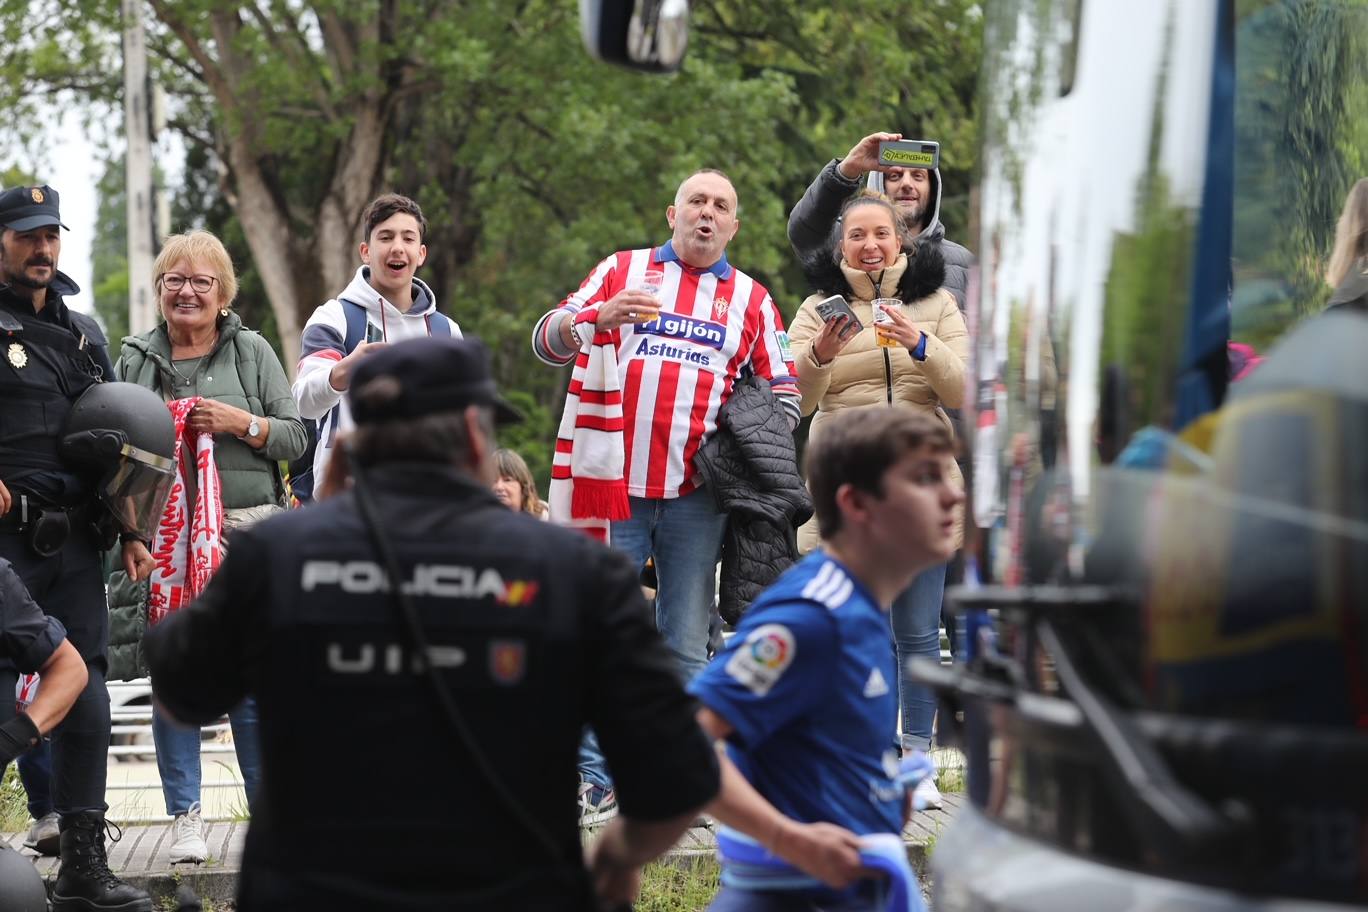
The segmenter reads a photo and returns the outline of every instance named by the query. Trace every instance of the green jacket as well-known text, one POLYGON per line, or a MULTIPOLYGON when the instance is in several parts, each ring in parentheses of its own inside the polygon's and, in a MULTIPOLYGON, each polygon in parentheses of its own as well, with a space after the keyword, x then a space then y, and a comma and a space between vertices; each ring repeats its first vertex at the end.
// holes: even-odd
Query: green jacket
MULTIPOLYGON (((215 399, 271 420, 267 443, 260 451, 228 434, 215 435, 215 453, 225 510, 282 502, 283 494, 279 462, 300 457, 307 447, 306 433, 284 371, 274 351, 258 333, 244 329, 237 314, 231 312, 219 322, 219 338, 214 348, 199 364, 188 387, 175 385, 180 379, 171 366, 171 345, 164 323, 143 335, 125 337, 115 371, 118 378, 150 389, 167 399, 197 396, 215 399)), ((109 679, 126 680, 146 675, 140 644, 146 625, 147 585, 131 582, 120 568, 110 575, 108 593, 110 609, 109 679)))

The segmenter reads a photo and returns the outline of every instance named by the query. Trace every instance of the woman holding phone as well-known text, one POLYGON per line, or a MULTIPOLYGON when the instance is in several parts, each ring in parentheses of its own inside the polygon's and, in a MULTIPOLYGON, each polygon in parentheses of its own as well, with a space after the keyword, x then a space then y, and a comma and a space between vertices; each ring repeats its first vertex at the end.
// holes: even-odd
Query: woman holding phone
MULTIPOLYGON (((935 244, 918 245, 910 256, 903 252, 904 228, 890 199, 867 191, 846 202, 829 245, 803 264, 813 293, 801 306, 790 329, 804 416, 815 412, 808 439, 816 439, 827 416, 844 408, 908 406, 932 415, 953 430, 942 406, 956 408, 962 404, 969 344, 965 323, 952 294, 943 287, 946 266, 935 244), (846 302, 824 303, 837 294, 846 302)), ((936 703, 928 690, 906 679, 906 659, 914 655, 939 657, 939 621, 945 575, 945 565, 923 572, 893 604, 891 616, 900 665, 901 744, 904 751, 930 748, 936 703)), ((799 550, 809 551, 819 543, 815 521, 799 530, 799 550)), ((933 781, 926 779, 917 794, 931 807, 941 803, 933 781)), ((949 467, 957 483, 963 483, 953 460, 949 467)), ((962 518, 957 520, 956 536, 962 540, 962 518)))

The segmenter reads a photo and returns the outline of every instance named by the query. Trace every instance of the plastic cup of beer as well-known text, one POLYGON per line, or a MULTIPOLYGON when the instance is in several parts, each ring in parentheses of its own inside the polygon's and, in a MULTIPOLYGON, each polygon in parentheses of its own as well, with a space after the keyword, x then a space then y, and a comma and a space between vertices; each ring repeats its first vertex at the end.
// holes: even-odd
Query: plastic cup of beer
POLYGON ((632 290, 648 294, 659 299, 665 276, 664 271, 660 269, 647 269, 642 274, 631 286, 632 290))
POLYGON ((885 304, 891 307, 900 307, 902 303, 898 298, 877 298, 872 301, 874 328, 875 326, 877 344, 881 347, 898 347, 901 343, 887 335, 879 329, 892 326, 893 318, 883 308, 885 304))

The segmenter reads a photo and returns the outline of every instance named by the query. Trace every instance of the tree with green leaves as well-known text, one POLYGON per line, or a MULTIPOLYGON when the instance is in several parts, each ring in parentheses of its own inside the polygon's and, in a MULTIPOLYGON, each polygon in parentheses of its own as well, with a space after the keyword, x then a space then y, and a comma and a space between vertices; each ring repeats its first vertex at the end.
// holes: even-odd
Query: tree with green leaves
MULTIPOLYGON (((595 62, 582 50, 574 4, 565 0, 361 0, 144 1, 153 76, 168 94, 168 123, 187 148, 184 182, 176 191, 172 231, 204 226, 225 237, 244 284, 238 306, 250 323, 278 339, 287 366, 297 360, 300 327, 312 309, 340 290, 356 267, 360 213, 369 198, 391 189, 418 199, 431 223, 424 277, 436 290, 440 307, 493 348, 500 382, 533 416, 516 444, 543 478, 566 377, 532 361, 528 336, 537 315, 566 295, 601 256, 615 249, 657 243, 667 235, 664 212, 681 177, 700 166, 721 167, 737 183, 743 227, 730 252, 737 263, 768 285, 785 314, 792 314, 806 291, 784 234, 787 212, 823 164, 875 129, 941 140, 945 201, 942 214, 950 236, 962 240, 976 138, 974 108, 981 26, 977 3, 960 0, 890 9, 872 0, 825 2, 706 0, 696 3, 690 53, 682 73, 654 78, 595 62)), ((26 38, 0 49, 0 112, 20 120, 45 116, 58 97, 113 107, 121 96, 117 5, 88 0, 0 0, 0 29, 26 38)))

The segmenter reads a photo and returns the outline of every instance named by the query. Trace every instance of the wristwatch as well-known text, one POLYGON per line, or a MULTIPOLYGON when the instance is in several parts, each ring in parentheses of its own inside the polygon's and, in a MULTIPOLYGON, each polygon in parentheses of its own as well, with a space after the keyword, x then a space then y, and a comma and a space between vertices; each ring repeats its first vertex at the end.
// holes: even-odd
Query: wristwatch
POLYGON ((239 437, 239 439, 244 439, 249 437, 253 438, 258 437, 261 431, 261 427, 257 416, 252 416, 251 420, 248 426, 247 433, 239 437))

